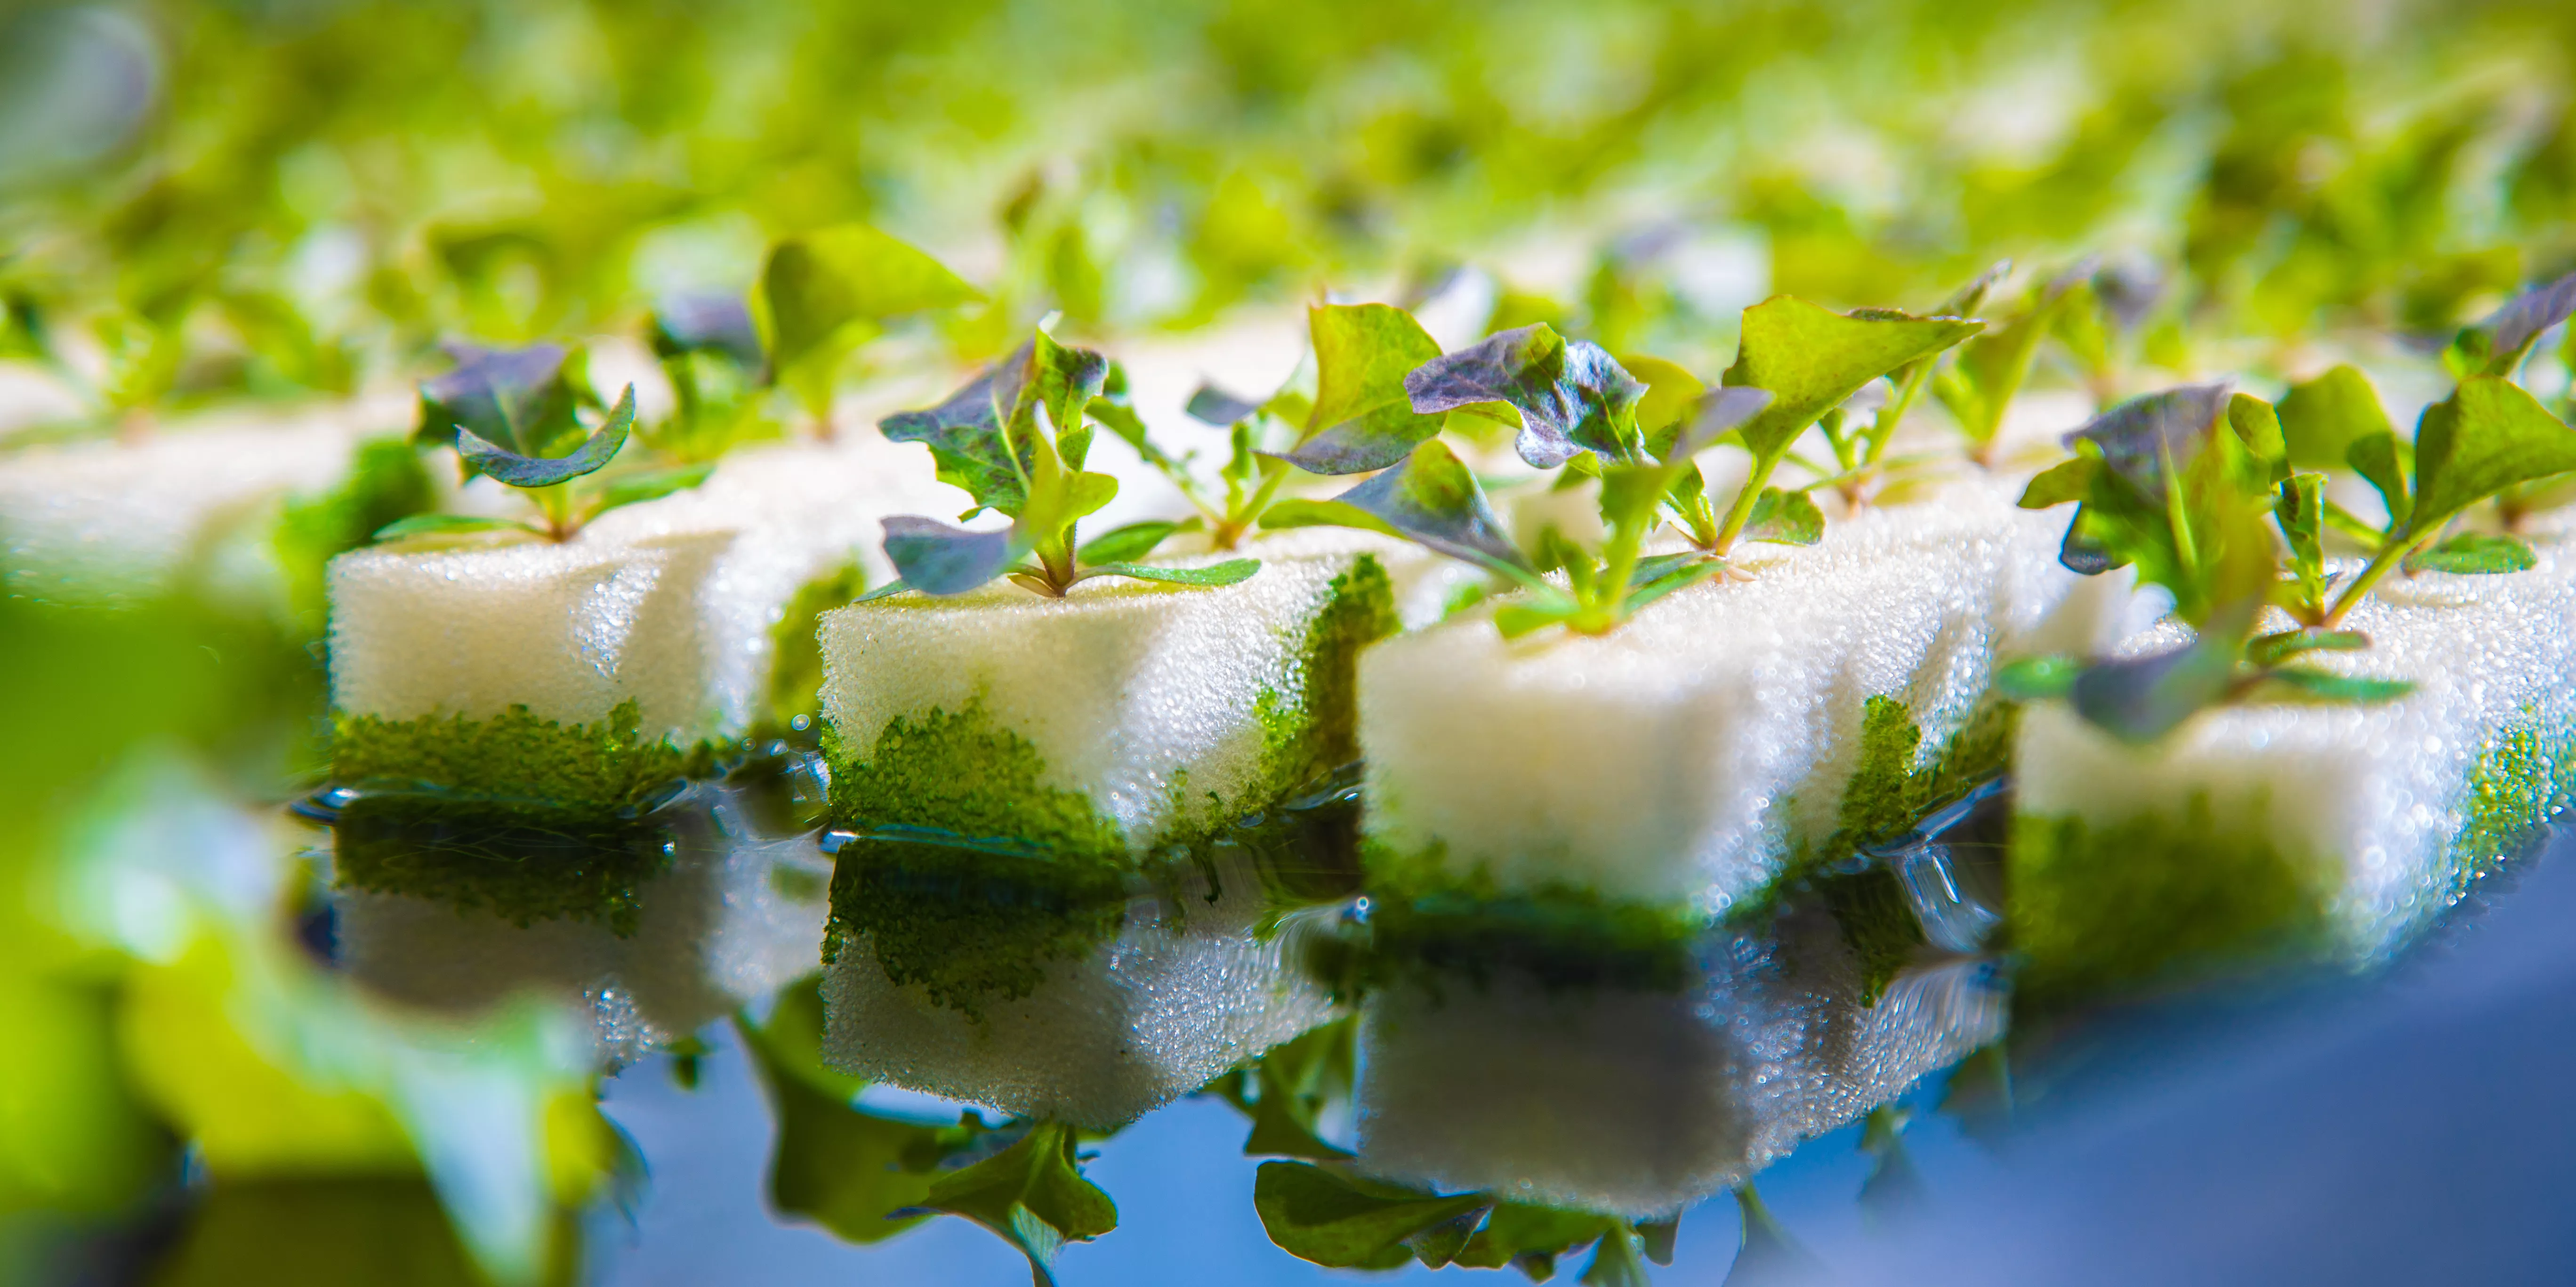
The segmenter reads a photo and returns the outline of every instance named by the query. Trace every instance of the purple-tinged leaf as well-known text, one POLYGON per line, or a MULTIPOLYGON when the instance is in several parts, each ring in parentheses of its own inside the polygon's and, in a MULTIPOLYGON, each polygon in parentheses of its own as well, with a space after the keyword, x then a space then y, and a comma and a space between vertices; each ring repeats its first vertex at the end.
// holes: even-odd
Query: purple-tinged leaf
POLYGON ((974 590, 1002 575, 1023 552, 1012 530, 973 533, 926 517, 903 515, 884 519, 884 551, 906 585, 932 595, 955 595, 974 590))
POLYGON ((1690 414, 1687 428, 1674 444, 1668 459, 1675 460, 1697 453, 1749 420, 1771 403, 1773 396, 1768 390, 1746 386, 1730 386, 1712 390, 1699 400, 1695 411, 1690 414))
POLYGON ((1442 357, 1439 346, 1406 311, 1386 304, 1319 305, 1309 310, 1310 336, 1317 368, 1316 398, 1307 409, 1301 443, 1281 457, 1311 472, 1334 474, 1365 472, 1390 466, 1440 430, 1442 416, 1418 411, 1412 404, 1408 378, 1418 367, 1442 357))
POLYGON ((2576 314, 2576 272, 2522 293, 2471 330, 2483 344, 2483 373, 2492 376, 2508 376, 2542 334, 2576 314))
POLYGON ((1435 439, 1415 449, 1399 467, 1384 471, 1335 498, 1375 517, 1414 540, 1438 552, 1481 565, 1524 574, 1532 573, 1528 560, 1505 534, 1473 475, 1446 445, 1435 439))
POLYGON ((2123 741, 2140 745, 2157 740, 2199 711, 2225 698, 2233 677, 2234 660, 2218 640, 2190 644, 2150 656, 2103 661, 2086 668, 2072 683, 2070 695, 2078 715, 2123 741))
POLYGON ((566 373, 568 351, 560 345, 540 344, 508 350, 455 342, 447 347, 456 367, 419 385, 420 417, 414 440, 425 445, 451 445, 461 429, 505 450, 525 456, 542 456, 582 431, 575 414, 579 398, 566 373))
POLYGON ((2166 494, 2169 478, 2183 474, 2207 444, 2211 430, 2225 413, 2233 391, 2231 384, 2223 382, 2171 389, 2135 398, 2116 406, 2065 437, 2070 448, 2079 440, 2092 442, 2100 451, 2106 470, 2129 484, 2139 498, 2158 500, 2166 494))
POLYGON ((1555 468, 1587 449, 1606 461, 1632 459, 1643 449, 1635 430, 1635 408, 1647 390, 1604 350, 1588 341, 1567 342, 1543 322, 1493 335, 1478 345, 1432 360, 1407 375, 1404 382, 1413 411, 1425 416, 1501 402, 1514 408, 1522 419, 1516 446, 1521 457, 1535 468, 1555 468))
POLYGON ((705 291, 679 294, 663 299, 654 312, 650 339, 656 354, 665 358, 693 352, 720 354, 745 371, 760 371, 765 356, 748 305, 739 293, 705 291))
POLYGON ((629 384, 604 423, 573 453, 558 457, 523 455, 489 441, 465 427, 457 430, 457 449, 468 465, 506 485, 523 488, 550 486, 592 473, 608 465, 627 441, 635 416, 635 389, 629 384))
POLYGON ((1183 410, 1193 418, 1212 427, 1229 427, 1258 413, 1263 405, 1261 401, 1242 398, 1203 382, 1191 395, 1183 410))

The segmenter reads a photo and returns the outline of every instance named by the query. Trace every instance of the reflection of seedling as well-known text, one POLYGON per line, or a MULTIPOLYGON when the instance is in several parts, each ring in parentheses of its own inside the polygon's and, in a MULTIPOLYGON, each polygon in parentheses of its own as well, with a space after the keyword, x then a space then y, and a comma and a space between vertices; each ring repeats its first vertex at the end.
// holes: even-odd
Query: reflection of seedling
POLYGON ((591 521, 611 509, 664 496, 703 481, 713 465, 701 464, 628 472, 593 480, 622 450, 635 423, 634 390, 630 385, 598 426, 585 426, 578 411, 598 403, 570 368, 566 349, 549 344, 517 349, 487 349, 456 345, 457 368, 420 386, 421 417, 414 441, 454 445, 468 475, 482 474, 525 493, 540 513, 539 522, 485 516, 434 514, 404 518, 376 532, 379 539, 502 531, 524 532, 558 542, 571 540, 591 521))
POLYGON ((942 479, 968 492, 976 504, 965 517, 987 508, 1015 520, 1006 530, 975 532, 916 515, 887 518, 885 550, 901 577, 867 596, 871 599, 911 589, 942 596, 966 593, 1002 577, 1039 594, 1060 598, 1078 582, 1106 575, 1204 587, 1241 582, 1259 570, 1258 560, 1235 559, 1200 568, 1161 567, 1138 562, 1178 528, 1167 522, 1133 524, 1076 544, 1077 523, 1113 499, 1119 487, 1113 476, 1083 470, 1094 426, 1086 411, 1101 397, 1110 367, 1102 354, 1059 344, 1041 329, 1022 349, 987 369, 938 407, 891 416, 880 426, 889 440, 928 444, 942 479))

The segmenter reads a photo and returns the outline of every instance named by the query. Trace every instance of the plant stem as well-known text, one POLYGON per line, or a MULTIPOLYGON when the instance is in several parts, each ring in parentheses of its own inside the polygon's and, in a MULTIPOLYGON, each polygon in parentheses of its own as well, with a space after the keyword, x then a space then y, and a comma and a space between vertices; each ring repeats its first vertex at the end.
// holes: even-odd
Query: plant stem
POLYGON ((2332 628, 2338 625, 2346 614, 2381 580, 2409 554, 2430 540, 2437 532, 2419 537, 2393 542, 2383 547, 2357 577, 2341 591, 2318 625, 2324 628, 2332 628))
POLYGON ((1288 471, 1284 462, 1266 461, 1268 468, 1263 482, 1244 506, 1218 524, 1214 530, 1213 543, 1218 550, 1232 551, 1244 533, 1260 518, 1283 483, 1288 471))
POLYGON ((1756 457, 1751 471, 1736 495, 1715 540, 1708 547, 1710 553, 1725 555, 1740 535, 1768 479, 1778 466, 1780 456, 1756 457))

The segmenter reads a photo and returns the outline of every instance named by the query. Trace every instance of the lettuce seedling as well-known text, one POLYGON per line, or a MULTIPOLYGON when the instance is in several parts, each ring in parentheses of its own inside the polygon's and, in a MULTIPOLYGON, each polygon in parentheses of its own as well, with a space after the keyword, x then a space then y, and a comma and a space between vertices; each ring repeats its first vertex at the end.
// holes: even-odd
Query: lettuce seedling
POLYGON ((652 316, 646 337, 672 390, 675 404, 667 421, 639 433, 656 454, 679 462, 713 461, 741 440, 777 434, 776 424, 761 415, 758 384, 766 358, 749 308, 738 294, 711 292, 679 295, 662 301, 652 316))
POLYGON ((564 347, 542 343, 518 350, 452 345, 457 368, 420 385, 420 418, 413 441, 454 446, 468 478, 479 473, 525 493, 540 513, 539 522, 474 515, 420 514, 389 524, 375 533, 376 540, 500 531, 526 532, 556 542, 569 541, 598 516, 615 508, 667 495, 702 482, 713 466, 701 464, 626 472, 594 480, 625 446, 636 418, 631 384, 597 426, 584 425, 579 408, 597 405, 564 347))
POLYGON ((1418 1261, 1426 1267, 1517 1268, 1535 1282, 1553 1277, 1558 1259, 1590 1249, 1591 1257, 1578 1281, 1591 1287, 1646 1287, 1646 1259, 1669 1265, 1678 1220, 1633 1222, 1623 1217, 1514 1202, 1486 1193, 1444 1194, 1371 1179, 1338 1162, 1266 1161, 1256 1171, 1255 1208, 1271 1241, 1294 1256, 1330 1268, 1390 1270, 1418 1261))
POLYGON ((1970 443, 1972 457, 1980 464, 1989 464, 2007 410, 2029 376, 2042 340, 2049 336, 2094 270, 2089 260, 2034 286, 2024 307, 2008 322, 1964 342, 1956 359, 1935 382, 1935 391, 1970 443))
POLYGON ((2139 580, 2172 594, 2175 615, 2197 632, 2193 643, 2151 656, 2082 662, 2056 657, 2015 663, 1998 674, 1998 685, 2018 700, 2068 696, 2081 716, 2125 741, 2154 741, 2208 705, 2247 700, 2382 701, 2412 690, 2404 682, 2349 678, 2289 663, 2303 652, 2363 648, 2368 641, 2348 631, 2304 630, 2252 637, 2260 612, 2279 582, 2279 552, 2266 519, 2275 514, 2281 435, 2266 406, 2216 383, 2172 389, 2125 402, 2067 437, 2077 455, 2034 478, 2019 503, 2029 509, 2076 503, 2060 559, 2071 570, 2090 575, 2133 564, 2139 580))
POLYGON ((1119 482, 1111 475, 1083 470, 1094 427, 1087 411, 1103 394, 1111 364, 1098 352, 1060 345, 1041 328, 1028 345, 987 369, 936 408, 899 413, 880 423, 889 440, 927 444, 940 478, 968 492, 975 502, 960 521, 988 509, 1014 520, 1008 529, 977 532, 916 515, 887 518, 884 548, 900 578, 864 597, 869 600, 911 589, 935 595, 965 594, 1002 576, 1036 593, 1060 598, 1075 584, 1101 575, 1198 586, 1234 585, 1259 571, 1257 559, 1235 559, 1200 568, 1161 567, 1137 562, 1177 528, 1173 523, 1146 523, 1118 529, 1077 545, 1077 523, 1115 498, 1119 482))
MULTIPOLYGON (((1832 448, 1839 471, 1837 488, 1849 504, 1866 504, 1885 454, 1904 418, 1918 402, 1926 389, 1936 386, 1945 350, 1939 350, 1901 365, 1885 375, 1886 385, 1872 379, 1844 403, 1820 416, 1818 426, 1832 448), (1873 414, 1867 427, 1846 431, 1847 418, 1865 410, 1873 414)), ((1999 261, 1933 309, 1929 317, 1965 319, 1979 311, 1994 284, 2010 271, 2010 261, 1999 261)))
POLYGON ((1410 371, 1440 356, 1439 346, 1408 312, 1387 304, 1310 306, 1309 325, 1315 381, 1312 397, 1291 387, 1255 402, 1203 384, 1188 401, 1187 413, 1204 424, 1229 431, 1229 455, 1215 476, 1222 496, 1192 473, 1195 452, 1175 458, 1150 441, 1140 418, 1120 395, 1123 377, 1113 369, 1111 388, 1090 407, 1094 418, 1127 441, 1147 464, 1170 479, 1192 505, 1216 549, 1232 550, 1253 526, 1373 525, 1365 516, 1329 502, 1276 497, 1293 468, 1334 476, 1387 468, 1440 431, 1443 416, 1414 410, 1404 382, 1410 371), (1293 435, 1276 451, 1264 449, 1263 438, 1293 435))
POLYGON ((847 358, 897 318, 981 301, 984 295, 923 251, 867 225, 851 223, 786 238, 771 247, 761 274, 757 296, 758 319, 767 342, 770 382, 790 390, 825 437, 831 436, 830 406, 836 379, 847 358))

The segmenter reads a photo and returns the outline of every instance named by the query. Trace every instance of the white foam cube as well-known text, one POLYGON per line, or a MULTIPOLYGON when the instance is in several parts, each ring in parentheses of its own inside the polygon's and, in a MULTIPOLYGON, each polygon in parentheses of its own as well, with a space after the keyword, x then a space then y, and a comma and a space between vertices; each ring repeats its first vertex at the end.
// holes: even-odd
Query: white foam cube
POLYGON ((1373 995, 1364 1013, 1357 1164, 1373 1176, 1447 1192, 1479 1191, 1516 1201, 1645 1218, 1665 1217, 1740 1183, 1808 1137, 1834 1129, 1905 1093, 1916 1081, 2002 1036, 2008 1007, 1989 962, 1966 957, 1908 969, 1865 1004, 1862 971, 1831 917, 1810 908, 1784 917, 1770 936, 1721 935, 1703 946, 1704 963, 1688 987, 1672 993, 1582 987, 1549 990, 1509 971, 1487 983, 1443 977, 1435 988, 1408 981, 1373 995))
POLYGON ((0 550, 5 550, 9 593, 75 604, 115 604, 148 598, 187 583, 274 593, 275 568, 259 565, 268 557, 265 541, 282 496, 328 488, 345 474, 362 437, 399 430, 408 407, 378 401, 290 412, 234 413, 166 426, 134 441, 101 438, 30 446, 0 456, 0 550))
POLYGON ((1002 582, 956 597, 908 594, 825 613, 821 632, 836 811, 847 821, 934 827, 988 837, 1031 817, 1029 827, 1006 836, 1104 855, 1137 854, 1196 835, 1277 800, 1332 764, 1348 741, 1348 712, 1317 707, 1337 689, 1347 694, 1348 641, 1308 656, 1336 610, 1384 613, 1383 573, 1365 553, 1268 556, 1254 577, 1229 587, 1188 587, 1106 578, 1081 583, 1057 600, 1002 582), (852 805, 871 780, 920 772, 962 784, 944 796, 905 795, 852 805), (943 726, 1014 748, 1014 767, 960 754, 955 743, 922 735, 943 726), (1058 792, 1081 821, 1036 821, 1024 803, 1058 792))
POLYGON ((1748 546, 1735 562, 1756 580, 1708 583, 1667 596, 1615 631, 1592 638, 1554 629, 1507 641, 1479 615, 1392 640, 1362 656, 1359 735, 1368 769, 1366 827, 1374 852, 1439 879, 1507 893, 1562 887, 1716 913, 1769 884, 1798 845, 1827 838, 1858 759, 1868 699, 1900 700, 1922 733, 1915 768, 1931 766, 1980 709, 1996 664, 2062 638, 2092 638, 2120 605, 2109 595, 2077 593, 2079 579, 2055 564, 2063 518, 2015 509, 2011 484, 1968 481, 1915 504, 1874 509, 1832 525, 1817 547, 1748 546))
POLYGON ((1217 862, 1217 898, 1211 903, 1206 873, 1195 867, 1170 891, 1131 898, 1116 934, 1077 958, 1049 961, 1043 980, 1022 998, 986 997, 971 1012, 933 999, 919 983, 892 983, 866 934, 842 944, 825 977, 825 1059, 845 1072, 899 1087, 981 1104, 1015 1115, 1109 1130, 1202 1086, 1221 1072, 1333 1017, 1332 999, 1297 966, 1297 932, 1255 932, 1269 904, 1249 863, 1217 862))
POLYGON ((465 910, 438 898, 339 887, 333 895, 340 958, 351 975, 377 992, 414 1005, 446 1011, 480 1011, 528 990, 559 998, 588 1011, 599 1056, 613 1064, 629 1063, 816 969, 827 910, 831 863, 812 835, 773 837, 749 823, 729 788, 703 783, 674 807, 671 865, 638 886, 633 932, 621 936, 603 919, 551 919, 519 924, 488 909, 465 910))
POLYGON ((522 541, 441 549, 369 548, 342 555, 330 567, 332 693, 338 712, 398 721, 431 716, 487 719, 522 704, 541 720, 597 725, 624 701, 638 704, 642 733, 682 746, 739 735, 758 713, 774 653, 771 631, 798 588, 856 557, 874 582, 892 577, 880 550, 886 514, 963 507, 963 494, 931 482, 919 449, 856 434, 841 445, 756 448, 727 457, 699 488, 607 513, 569 542, 522 541))
MULTIPOLYGON (((2457 899, 2480 872, 2512 851, 2576 786, 2576 696, 2567 679, 2576 662, 2576 568, 2564 543, 2542 540, 2536 569, 2499 576, 2390 576, 2343 623, 2372 640, 2367 651, 2307 654, 2302 663, 2343 673, 2414 681, 2412 694, 2382 705, 2245 704, 2203 712, 2154 745, 2130 747, 2085 723, 2061 702, 2031 708, 2018 734, 2012 892, 2016 936, 2073 986, 2134 982, 2192 954, 2221 959, 2291 949, 2361 960, 2394 944, 2457 899)), ((2175 646, 2189 636, 2168 624, 2130 641, 2127 652, 2175 646)))

